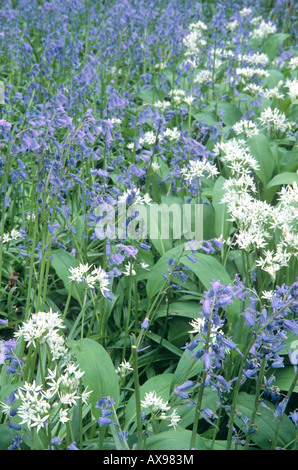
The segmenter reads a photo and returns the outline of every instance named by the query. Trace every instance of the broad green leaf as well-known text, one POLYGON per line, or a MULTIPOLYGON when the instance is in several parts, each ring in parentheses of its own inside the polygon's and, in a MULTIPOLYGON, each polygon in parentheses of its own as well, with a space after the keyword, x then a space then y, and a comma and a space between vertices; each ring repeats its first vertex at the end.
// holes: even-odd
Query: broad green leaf
POLYGON ((222 235, 224 239, 228 238, 230 234, 230 225, 231 223, 227 220, 230 218, 227 209, 227 204, 222 204, 221 201, 224 195, 224 191, 223 186, 226 180, 222 175, 217 180, 214 186, 212 201, 212 204, 214 208, 215 214, 214 228, 216 237, 220 237, 222 235))
POLYGON ((163 274, 169 274, 170 269, 167 264, 170 258, 177 260, 182 253, 182 256, 179 261, 179 265, 185 265, 198 277, 206 289, 210 288, 210 283, 214 280, 220 280, 223 284, 227 285, 232 282, 227 272, 220 262, 214 256, 199 253, 193 254, 188 249, 187 244, 181 244, 167 252, 162 256, 151 270, 146 288, 148 297, 151 298, 160 291, 164 283, 163 274), (187 255, 190 255, 197 260, 196 264, 188 259, 187 255))
POLYGON ((8 450, 8 448, 12 443, 13 440, 17 433, 17 432, 9 428, 7 424, 0 424, 0 450, 8 450))
POLYGON ((149 299, 153 297, 161 290, 163 285, 165 281, 162 274, 169 274, 168 268, 167 264, 170 258, 177 259, 183 252, 184 244, 181 244, 175 247, 168 251, 162 256, 159 259, 155 265, 150 271, 149 279, 146 285, 146 289, 149 299))
POLYGON ((262 47, 262 52, 268 55, 269 59, 272 61, 276 56, 282 43, 288 38, 291 36, 289 34, 281 33, 276 33, 278 34, 271 35, 264 43, 262 47))
MULTIPOLYGON (((77 267, 77 261, 71 254, 67 252, 62 249, 58 249, 58 250, 52 253, 52 260, 51 262, 52 266, 56 272, 57 276, 62 280, 66 290, 69 293, 71 286, 71 282, 69 278, 70 274, 70 267, 77 267)), ((72 288, 72 296, 82 305, 84 293, 84 289, 83 285, 74 282, 72 288)))
MULTIPOLYGON (((251 434, 251 439, 261 450, 270 450, 272 441, 274 438, 278 421, 274 416, 274 407, 270 402, 264 401, 265 407, 259 405, 258 408, 255 423, 251 423, 257 426, 257 431, 251 434)), ((278 447, 283 447, 290 443, 295 437, 295 428, 293 423, 285 414, 282 419, 282 423, 277 444, 278 447)), ((254 407, 255 397, 244 392, 240 392, 237 401, 237 409, 242 415, 243 419, 246 415, 250 420, 254 407)), ((240 418, 236 417, 235 422, 241 429, 242 426, 242 422, 240 418)))
MULTIPOLYGON (((185 450, 189 449, 191 439, 192 431, 183 429, 177 427, 177 430, 171 430, 156 434, 151 436, 147 439, 146 444, 145 450, 185 450)), ((206 446, 202 438, 198 435, 197 435, 194 447, 197 450, 207 450, 206 446)))
POLYGON ((280 355, 287 355, 287 356, 292 352, 295 356, 296 350, 298 353, 298 339, 296 334, 289 331, 287 331, 287 337, 288 338, 284 339, 284 348, 280 351, 279 352, 280 355))
POLYGON ((147 336, 158 344, 162 344, 162 347, 168 350, 173 354, 179 357, 181 357, 182 353, 182 351, 171 342, 161 337, 161 336, 151 332, 149 332, 148 331, 147 336))
POLYGON ((170 220, 172 213, 174 218, 178 218, 178 220, 181 220, 181 210, 180 205, 175 203, 171 204, 170 200, 165 203, 163 200, 163 204, 152 204, 148 206, 147 215, 148 231, 150 240, 161 256, 167 251, 171 249, 173 245, 173 236, 172 227, 173 225, 170 220))
MULTIPOLYGON (((215 232, 215 212, 214 208, 211 203, 207 205, 204 205, 203 212, 203 237, 206 241, 207 240, 211 239, 217 236, 215 232)), ((211 201, 213 197, 213 188, 206 188, 205 190, 204 188, 203 196, 207 196, 207 192, 210 195, 211 201)))
POLYGON ((232 126, 241 119, 242 115, 241 110, 231 103, 224 101, 220 101, 217 106, 217 113, 219 117, 220 120, 227 126, 232 126))
POLYGON ((197 260, 197 262, 192 262, 189 258, 185 257, 182 258, 181 263, 187 266, 191 271, 195 273, 202 283, 207 290, 211 287, 210 283, 215 280, 219 280, 223 285, 228 285, 232 283, 232 281, 227 272, 223 266, 214 256, 200 253, 197 253, 191 256, 197 260))
MULTIPOLYGON (((185 406, 185 404, 178 404, 177 409, 177 413, 181 419, 179 422, 179 427, 188 428, 193 425, 195 414, 195 406, 185 406)), ((211 410, 216 413, 219 407, 218 394, 216 391, 210 389, 208 386, 204 391, 203 400, 202 399, 201 409, 209 408, 211 410)), ((197 400, 197 395, 193 397, 194 402, 198 401, 197 400)), ((200 415, 200 420, 204 421, 203 415, 200 415)))
POLYGON ((151 104, 157 101, 162 99, 162 95, 160 91, 158 90, 154 90, 151 88, 143 88, 137 94, 138 97, 142 99, 143 103, 146 103, 151 104))
MULTIPOLYGON (((225 440, 215 440, 214 442, 210 439, 208 439, 204 437, 202 437, 202 439, 206 446, 207 450, 216 450, 225 451, 226 449, 227 441, 225 440)), ((241 450, 241 449, 242 448, 238 449, 241 450)))
POLYGON ((173 378, 171 385, 171 389, 176 385, 180 385, 190 379, 198 375, 202 371, 203 367, 203 361, 196 361, 193 356, 189 354, 189 351, 185 351, 181 357, 177 365, 173 378))
POLYGON ((83 216, 78 216, 75 221, 73 226, 74 226, 76 232, 75 235, 76 240, 80 243, 81 243, 82 237, 86 226, 85 217, 83 216))
POLYGON ((271 202, 276 192, 281 185, 292 185, 295 181, 298 185, 298 174, 293 172, 285 172, 279 174, 272 178, 272 179, 267 185, 265 189, 264 196, 267 202, 271 202))
POLYGON ((265 187, 268 184, 272 177, 273 172, 275 167, 275 163, 268 139, 265 135, 260 133, 248 139, 248 145, 251 153, 253 157, 255 157, 259 165, 259 169, 255 171, 255 172, 262 182, 265 187))
MULTIPOLYGON (((177 317, 197 318, 200 306, 199 301, 178 301, 170 304, 168 310, 169 315, 177 317)), ((163 305, 156 311, 155 318, 166 316, 167 312, 167 305, 163 305)))
MULTIPOLYGON (((293 366, 289 366, 281 369, 277 369, 274 374, 276 380, 273 384, 277 386, 283 391, 289 391, 291 385, 294 379, 295 375, 294 367, 293 366)), ((298 393, 298 384, 296 384, 294 391, 294 392, 298 393)), ((298 340, 296 340, 296 346, 298 346, 298 340)))
MULTIPOLYGON (((140 401, 144 400, 145 394, 151 392, 155 391, 157 396, 162 398, 164 401, 168 401, 170 397, 170 388, 173 376, 174 374, 166 373, 164 374, 157 375, 147 380, 140 388, 140 401)), ((125 428, 127 429, 136 419, 136 411, 135 392, 129 399, 126 407, 125 408, 125 428)))
POLYGON ((195 119, 199 122, 206 122, 208 126, 209 125, 217 124, 218 122, 218 120, 216 114, 213 112, 208 112, 210 113, 204 112, 201 113, 194 113, 193 115, 195 119))
MULTIPOLYGON (((232 280, 226 270, 223 266, 214 256, 210 255, 202 254, 198 253, 191 256, 197 259, 196 263, 187 258, 184 258, 180 261, 195 273, 194 274, 200 279, 206 290, 210 288, 212 281, 220 281, 222 285, 227 285, 232 284, 232 280)), ((235 299, 231 305, 226 308, 226 313, 227 311, 229 321, 234 321, 238 317, 239 309, 240 304, 238 299, 235 299)))
POLYGON ((264 79, 264 87, 267 88, 271 88, 269 89, 276 87, 280 81, 284 82, 285 80, 285 78, 283 74, 280 70, 274 69, 268 69, 270 70, 265 70, 268 72, 269 76, 264 79))
POLYGON ((88 390, 93 392, 90 397, 93 415, 97 417, 100 415, 100 411, 94 407, 100 398, 109 396, 114 399, 117 407, 119 400, 119 381, 112 361, 107 351, 98 343, 94 340, 88 338, 84 338, 76 341, 71 339, 70 343, 71 349, 76 358, 80 368, 84 373, 82 380, 84 386, 88 386, 88 390))
POLYGON ((292 185, 295 181, 298 185, 298 174, 296 173, 285 172, 279 174, 272 178, 272 179, 268 184, 267 183, 266 190, 270 188, 282 185, 292 185))

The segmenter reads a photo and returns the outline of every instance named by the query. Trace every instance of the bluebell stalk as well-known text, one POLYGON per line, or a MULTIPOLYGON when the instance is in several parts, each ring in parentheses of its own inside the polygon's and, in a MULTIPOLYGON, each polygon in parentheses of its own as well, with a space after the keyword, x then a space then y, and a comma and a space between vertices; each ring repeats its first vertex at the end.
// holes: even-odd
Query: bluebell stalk
MULTIPOLYGON (((229 422, 229 426, 227 440, 227 451, 231 448, 233 429, 233 424, 235 415, 236 403, 240 387, 242 383, 243 370, 250 354, 254 354, 263 348, 263 353, 268 361, 275 363, 277 359, 277 354, 281 347, 281 341, 284 337, 280 331, 282 323, 284 329, 294 328, 293 324, 289 325, 288 320, 284 318, 291 306, 295 310, 297 307, 297 283, 287 288, 277 289, 277 292, 283 292, 282 298, 277 296, 272 301, 273 313, 269 317, 264 308, 254 323, 256 330, 252 330, 252 335, 241 358, 241 362, 239 366, 239 374, 235 384, 232 400, 229 422), (272 335, 275 328, 279 334, 272 335)), ((274 449, 277 441, 281 424, 281 420, 277 427, 275 437, 271 448, 274 449)), ((284 402, 278 407, 277 415, 283 411, 284 402)), ((298 377, 296 373, 291 388, 295 386, 298 377)))

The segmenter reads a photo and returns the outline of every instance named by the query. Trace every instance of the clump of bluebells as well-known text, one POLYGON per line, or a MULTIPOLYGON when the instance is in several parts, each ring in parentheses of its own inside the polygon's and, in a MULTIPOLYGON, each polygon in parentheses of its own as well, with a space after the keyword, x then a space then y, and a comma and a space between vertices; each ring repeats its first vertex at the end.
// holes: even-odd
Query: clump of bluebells
MULTIPOLYGON (((298 379, 297 370, 297 359, 290 348, 286 348, 288 335, 297 335, 298 331, 297 311, 298 303, 298 283, 288 286, 284 285, 275 287, 265 305, 254 290, 247 290, 239 278, 235 285, 222 286, 219 281, 214 281, 211 288, 205 292, 201 305, 200 316, 191 322, 193 339, 184 348, 196 362, 202 361, 203 375, 196 384, 192 379, 174 387, 174 394, 196 406, 195 402, 191 396, 191 392, 201 386, 206 394, 206 388, 216 391, 219 400, 216 404, 216 411, 201 409, 200 393, 196 411, 209 422, 211 417, 216 418, 217 409, 223 408, 229 417, 237 416, 247 421, 249 417, 241 416, 241 412, 232 407, 236 405, 237 395, 244 389, 254 388, 254 381, 260 384, 258 400, 261 404, 267 399, 273 404, 272 415, 276 418, 281 416, 285 412, 289 399, 288 395, 281 393, 279 388, 273 385, 275 380, 274 370, 285 367, 284 363, 286 359, 294 366, 293 389, 298 379), (232 338, 227 327, 228 308, 235 302, 240 302, 245 307, 241 314, 242 328, 240 336, 232 332, 232 338), (234 368, 230 368, 230 357, 233 353, 234 368), (236 344, 233 335, 237 340, 236 344)), ((237 446, 241 441, 242 445, 246 445, 246 440, 240 440, 236 428, 232 428, 233 419, 228 424, 233 431, 232 442, 237 446)), ((251 422, 250 426, 246 426, 246 433, 241 433, 242 437, 248 436, 255 431, 255 423, 251 422)))
POLYGON ((0 87, 0 420, 1 447, 11 450, 115 450, 167 449, 168 443, 179 449, 297 449, 297 301, 297 175, 296 171, 298 59, 294 41, 297 24, 292 1, 232 1, 128 0, 111 2, 56 0, 49 2, 8 0, 0 13, 1 78, 0 87), (198 224, 202 229, 198 240, 196 230, 198 224))

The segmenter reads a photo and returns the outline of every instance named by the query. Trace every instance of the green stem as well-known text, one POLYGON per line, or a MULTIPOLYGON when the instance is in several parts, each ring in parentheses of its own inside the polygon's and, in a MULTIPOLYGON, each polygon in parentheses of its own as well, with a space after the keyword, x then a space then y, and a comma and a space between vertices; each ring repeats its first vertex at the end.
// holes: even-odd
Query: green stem
POLYGON ((30 302, 31 291, 34 267, 34 256, 36 245, 37 236, 38 224, 38 207, 36 206, 35 218, 33 235, 31 251, 30 262, 29 278, 28 283, 27 293, 26 306, 24 318, 25 322, 27 321, 29 316, 30 302))
POLYGON ((141 408, 140 389, 138 373, 138 367, 137 348, 134 344, 132 347, 132 351, 133 373, 134 378, 135 398, 136 407, 137 425, 137 434, 138 450, 142 450, 142 427, 141 408))
POLYGON ((85 290, 84 293, 84 297, 82 309, 82 315, 81 332, 81 339, 83 339, 84 335, 84 330, 85 314, 86 305, 87 295, 87 290, 85 290))
POLYGON ((123 361, 125 358, 127 345, 127 341, 129 332, 129 325, 131 313, 131 300, 132 282, 134 265, 131 262, 130 266, 130 270, 128 286, 128 291, 127 310, 127 316, 125 324, 125 335, 123 348, 122 359, 123 361))
POLYGON ((250 350, 257 338, 257 335, 261 333, 265 329, 269 326, 269 325, 281 312, 287 308, 293 303, 295 299, 293 299, 285 305, 280 309, 273 314, 269 319, 258 331, 254 333, 253 337, 250 340, 244 354, 243 355, 240 363, 238 376, 233 393, 229 423, 229 427, 226 446, 226 450, 230 450, 232 442, 232 438, 233 426, 236 409, 236 404, 241 383, 241 380, 243 372, 243 368, 249 354, 250 350))
MULTIPOLYGON (((284 412, 283 411, 279 417, 278 423, 276 429, 274 438, 272 443, 271 450, 275 450, 277 445, 278 440, 281 428, 283 416, 284 416, 284 412)), ((296 385, 298 378, 298 370, 297 370, 295 375, 288 392, 287 395, 287 400, 288 402, 290 398, 296 386, 296 385)))
MULTIPOLYGON (((198 424, 200 416, 199 414, 202 404, 204 393, 205 384, 207 376, 207 370, 205 369, 202 374, 202 378, 200 386, 199 391, 195 413, 194 421, 193 425, 191 438, 190 443, 190 449, 194 449, 197 432, 198 424)), ((214 297, 212 305, 210 311, 208 322, 208 327, 206 340, 204 348, 205 353, 207 353, 209 349, 210 336, 211 332, 211 324, 214 306, 216 298, 214 297)))
MULTIPOLYGON (((251 418, 251 425, 254 426, 259 403, 261 387, 263 382, 265 370, 267 362, 267 358, 265 355, 262 360, 257 382, 256 386, 255 399, 254 407, 253 412, 251 418)), ((251 437, 250 433, 246 438, 246 445, 249 445, 251 437)))

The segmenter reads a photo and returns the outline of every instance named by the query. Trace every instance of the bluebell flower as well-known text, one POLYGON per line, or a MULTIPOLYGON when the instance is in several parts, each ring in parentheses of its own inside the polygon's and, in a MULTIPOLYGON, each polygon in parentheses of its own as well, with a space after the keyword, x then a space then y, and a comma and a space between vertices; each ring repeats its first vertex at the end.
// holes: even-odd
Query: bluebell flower
POLYGON ((288 397, 285 397, 277 406, 274 412, 275 419, 276 418, 278 418, 284 413, 287 406, 289 400, 288 397))
POLYGON ((8 427, 12 429, 17 431, 21 430, 21 426, 20 425, 9 422, 8 425, 8 427))
POLYGON ((192 391, 194 383, 191 381, 189 380, 180 385, 175 385, 173 391, 173 393, 181 398, 185 399, 189 398, 189 393, 192 391))
POLYGON ((289 416, 294 424, 297 430, 298 424, 298 411, 297 409, 295 410, 294 411, 289 413, 289 416))
POLYGON ((71 442, 67 449, 68 450, 79 450, 78 447, 77 447, 75 442, 71 442))
POLYGON ((100 417, 98 420, 98 425, 99 423, 100 427, 112 424, 113 421, 110 418, 106 417, 100 417))
POLYGON ((13 440, 13 442, 11 446, 9 446, 7 450, 19 450, 21 445, 23 442, 23 441, 22 437, 17 435, 13 440))
POLYGON ((146 317, 143 322, 142 321, 141 328, 142 330, 146 330, 148 328, 149 324, 149 318, 146 317))
POLYGON ((61 441, 60 437, 56 436, 58 437, 55 437, 51 439, 51 443, 53 446, 56 445, 58 446, 61 445, 61 441))

